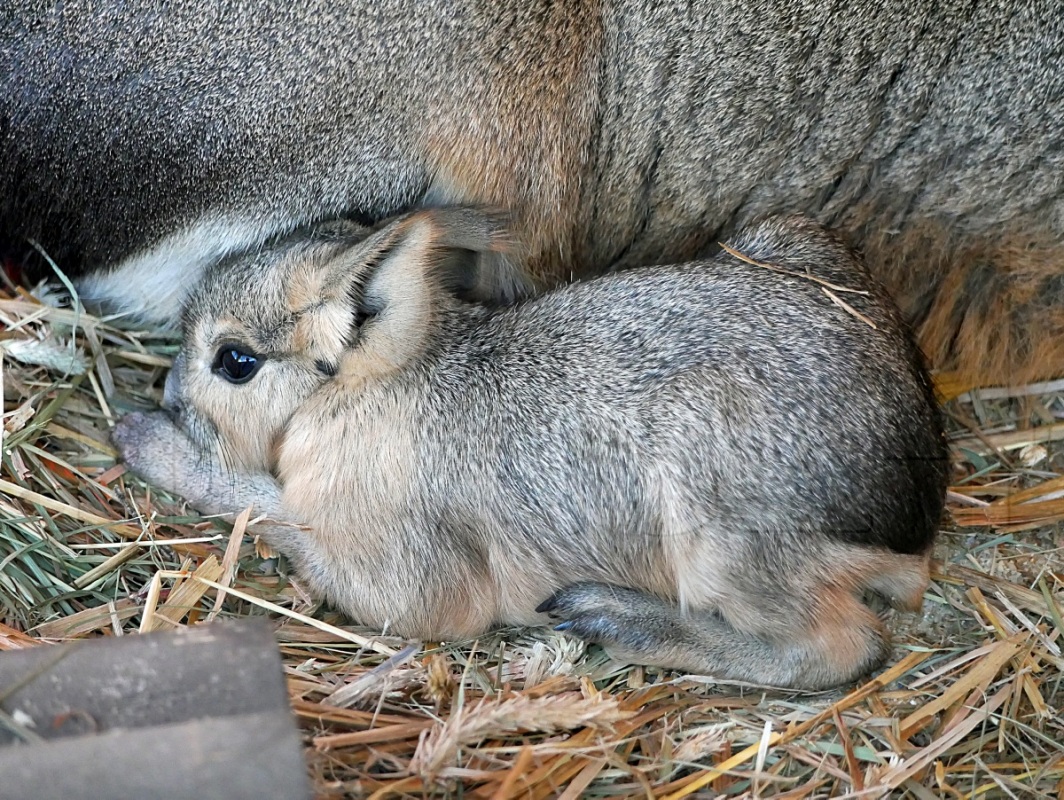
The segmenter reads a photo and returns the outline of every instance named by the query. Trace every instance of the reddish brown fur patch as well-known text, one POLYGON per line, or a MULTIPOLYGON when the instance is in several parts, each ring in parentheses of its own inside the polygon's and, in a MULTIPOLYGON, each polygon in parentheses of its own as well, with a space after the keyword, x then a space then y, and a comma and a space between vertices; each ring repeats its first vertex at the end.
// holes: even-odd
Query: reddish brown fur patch
POLYGON ((899 233, 874 235, 864 245, 866 259, 874 274, 879 275, 914 325, 915 336, 934 367, 954 373, 956 378, 972 385, 1015 385, 1064 375, 1064 246, 1047 234, 1015 232, 992 238, 957 235, 939 223, 927 222, 907 227, 899 233))
POLYGON ((436 183, 450 201, 498 206, 509 210, 517 237, 526 249, 528 267, 539 277, 556 277, 570 267, 581 176, 585 170, 597 100, 596 80, 602 47, 601 17, 597 3, 565 2, 546 6, 485 9, 483 13, 549 15, 550 19, 495 20, 490 29, 498 33, 482 42, 483 52, 492 54, 477 61, 482 64, 460 98, 443 98, 435 112, 441 119, 421 145, 436 176, 436 183))
POLYGON ((922 606, 924 593, 930 581, 930 551, 921 555, 906 555, 889 551, 849 547, 831 557, 832 568, 823 574, 824 592, 845 591, 853 598, 870 589, 884 596, 894 609, 912 612, 919 611, 922 606))
POLYGON ((845 679, 864 671, 873 662, 882 657, 887 637, 883 623, 876 615, 845 588, 824 586, 817 594, 812 625, 808 634, 808 642, 814 651, 823 654, 826 662, 845 679))

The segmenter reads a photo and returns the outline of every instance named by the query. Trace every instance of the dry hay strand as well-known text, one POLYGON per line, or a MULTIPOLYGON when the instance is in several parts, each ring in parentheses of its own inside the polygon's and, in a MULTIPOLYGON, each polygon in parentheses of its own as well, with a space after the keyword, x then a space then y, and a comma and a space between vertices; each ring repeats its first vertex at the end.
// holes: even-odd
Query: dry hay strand
POLYGON ((284 660, 292 708, 303 730, 307 764, 318 798, 460 796, 476 798, 899 797, 974 798, 1059 796, 1064 787, 1064 732, 1060 710, 1064 636, 1064 535, 1064 382, 982 391, 941 380, 955 398, 948 407, 955 468, 935 577, 922 615, 895 616, 895 656, 877 676, 830 693, 802 694, 612 663, 602 651, 550 631, 501 631, 475 642, 413 644, 350 625, 308 597, 283 562, 246 535, 246 514, 234 526, 202 517, 125 473, 107 439, 115 418, 126 410, 157 404, 177 338, 57 305, 52 295, 11 285, 0 291, 0 361, 4 390, 2 469, 0 473, 0 650, 40 646, 86 637, 127 635, 246 615, 270 616, 284 660))

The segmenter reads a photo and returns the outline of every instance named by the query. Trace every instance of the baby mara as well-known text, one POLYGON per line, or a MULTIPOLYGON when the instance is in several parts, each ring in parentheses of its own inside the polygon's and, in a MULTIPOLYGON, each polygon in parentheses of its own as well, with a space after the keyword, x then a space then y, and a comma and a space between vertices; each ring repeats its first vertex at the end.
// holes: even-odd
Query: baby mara
POLYGON ((186 306, 183 348, 166 387, 166 412, 127 415, 113 434, 130 468, 209 513, 235 512, 249 506, 269 519, 258 532, 288 557, 310 590, 361 622, 420 639, 464 639, 500 624, 539 625, 553 619, 561 630, 602 644, 617 658, 775 685, 820 688, 857 678, 885 659, 889 640, 882 621, 864 601, 877 594, 896 608, 917 610, 927 583, 929 551, 943 505, 947 463, 941 426, 927 374, 891 303, 851 254, 827 232, 802 219, 773 220, 754 227, 730 244, 756 265, 727 254, 702 262, 637 269, 567 286, 509 307, 492 309, 458 301, 444 278, 456 266, 489 265, 506 243, 491 219, 471 209, 419 211, 375 231, 324 229, 287 240, 211 272, 186 306))

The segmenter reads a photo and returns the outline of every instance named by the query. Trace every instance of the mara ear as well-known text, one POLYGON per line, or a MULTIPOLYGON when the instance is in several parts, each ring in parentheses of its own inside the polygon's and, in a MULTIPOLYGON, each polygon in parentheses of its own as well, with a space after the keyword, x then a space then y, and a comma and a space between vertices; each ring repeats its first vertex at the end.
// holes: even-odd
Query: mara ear
POLYGON ((443 236, 437 270, 437 275, 445 288, 460 299, 489 306, 507 306, 536 294, 537 287, 523 267, 517 242, 508 236, 509 229, 506 214, 463 208, 449 208, 433 211, 443 236))
MULTIPOLYGON (((452 207, 415 212, 394 222, 364 242, 358 249, 358 265, 349 262, 346 278, 353 291, 349 291, 358 330, 356 345, 347 352, 341 365, 341 377, 367 377, 399 370, 423 352, 430 338, 440 308, 449 303, 463 280, 471 291, 492 286, 487 273, 493 270, 502 272, 513 269, 510 255, 515 249, 499 216, 470 208, 452 207)), ((507 272, 499 280, 511 280, 507 272)))
POLYGON ((536 284, 522 267, 512 251, 504 252, 478 252, 463 250, 454 250, 451 258, 441 264, 444 284, 458 298, 471 302, 493 307, 508 306, 534 295, 537 290, 536 284))

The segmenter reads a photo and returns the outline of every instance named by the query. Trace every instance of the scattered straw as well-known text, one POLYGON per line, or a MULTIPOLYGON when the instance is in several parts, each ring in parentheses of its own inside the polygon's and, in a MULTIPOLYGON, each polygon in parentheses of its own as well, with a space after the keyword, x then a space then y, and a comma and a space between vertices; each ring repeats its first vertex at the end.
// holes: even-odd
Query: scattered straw
POLYGON ((621 709, 615 698, 596 693, 589 697, 582 697, 578 692, 564 692, 557 694, 532 698, 524 695, 517 695, 503 700, 485 699, 473 707, 462 706, 455 710, 447 720, 421 735, 410 765, 412 770, 424 776, 435 777, 447 772, 447 767, 457 767, 460 748, 516 733, 552 733, 589 727, 610 732, 614 723, 633 716, 633 712, 621 709))
POLYGON ((838 296, 837 292, 842 292, 861 295, 868 295, 867 291, 859 290, 835 284, 810 273, 792 270, 773 264, 754 259, 723 243, 718 243, 723 251, 745 263, 760 267, 774 272, 809 281, 818 284, 826 296, 835 304, 851 315, 874 329, 878 329, 874 322, 838 296))
POLYGON ((213 606, 207 618, 208 623, 217 617, 223 606, 225 598, 225 590, 229 589, 236 575, 239 559, 240 547, 246 531, 252 508, 248 507, 236 517, 222 561, 222 570, 218 584, 225 589, 218 592, 213 606))

